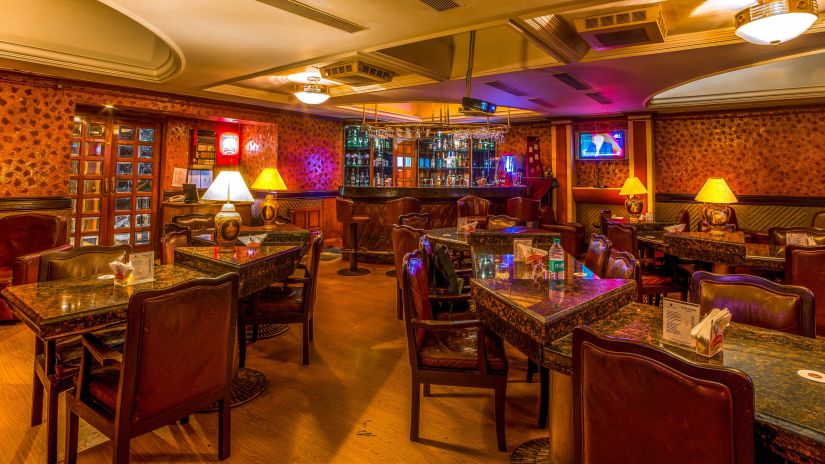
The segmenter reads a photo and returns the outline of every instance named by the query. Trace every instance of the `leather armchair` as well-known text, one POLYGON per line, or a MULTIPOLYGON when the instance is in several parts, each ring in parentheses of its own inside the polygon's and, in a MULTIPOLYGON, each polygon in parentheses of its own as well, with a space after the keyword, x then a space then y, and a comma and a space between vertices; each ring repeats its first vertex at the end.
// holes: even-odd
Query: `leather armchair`
POLYGON ((787 245, 787 234, 804 234, 810 237, 814 241, 816 246, 820 246, 825 245, 825 230, 816 228, 798 227, 785 228, 773 227, 768 230, 768 243, 771 245, 787 245))
POLYGON ((812 219, 811 227, 825 229, 825 211, 821 211, 816 213, 812 219))
POLYGON ((519 221, 518 219, 505 215, 488 215, 486 219, 487 230, 494 231, 508 228, 517 226, 519 221))
POLYGON ((637 296, 636 300, 642 302, 642 283, 641 268, 639 263, 633 255, 627 252, 611 249, 610 254, 607 261, 603 278, 606 279, 623 279, 635 281, 637 286, 637 296))
POLYGON ((399 224, 399 216, 411 213, 420 213, 421 209, 421 201, 412 197, 403 197, 388 201, 384 205, 383 211, 384 225, 388 228, 393 224, 399 224))
POLYGON ((523 223, 539 221, 541 216, 540 207, 540 201, 522 197, 515 197, 507 200, 506 207, 507 215, 514 218, 523 223))
POLYGON ((477 221, 481 224, 483 224, 490 212, 490 206, 491 202, 489 200, 474 196, 466 196, 461 198, 457 202, 457 218, 467 218, 468 221, 477 221))
POLYGON ((586 327, 575 327, 572 337, 572 391, 574 462, 591 464, 624 463, 707 462, 733 464, 750 464, 754 462, 754 397, 753 384, 747 375, 738 370, 720 367, 702 367, 682 360, 656 347, 630 341, 605 337, 586 327))
POLYGON ((552 232, 558 232, 561 236, 561 243, 563 247, 567 252, 575 257, 579 257, 587 251, 587 245, 585 241, 585 225, 573 222, 557 222, 554 211, 551 206, 545 206, 540 209, 540 228, 552 232))
POLYGON ((391 235, 394 257, 394 262, 396 270, 397 296, 397 317, 399 320, 403 319, 403 311, 402 291, 401 287, 402 283, 403 263, 405 256, 409 253, 419 248, 419 241, 423 234, 423 230, 413 228, 408 226, 400 225, 392 225, 391 235))
POLYGON ((693 302, 700 304, 703 314, 715 308, 726 308, 732 313, 732 321, 803 336, 815 337, 814 295, 809 289, 791 285, 780 285, 766 279, 749 275, 719 275, 697 270, 692 277, 691 291, 693 302))
MULTIPOLYGON (((9 286, 37 282, 37 268, 40 255, 56 249, 64 250, 71 247, 67 245, 67 221, 65 217, 50 215, 28 213, 7 216, 0 218, 0 290, 9 286)), ((5 300, 0 297, 0 321, 16 320, 5 300)))
POLYGON ((785 266, 784 270, 785 284, 805 287, 813 292, 815 304, 815 332, 818 337, 825 337, 825 273, 822 268, 825 261, 825 246, 805 247, 792 245, 785 247, 785 266))
POLYGON ((626 226, 621 224, 607 223, 608 240, 612 243, 613 249, 628 252, 642 263, 641 287, 640 292, 642 299, 648 298, 652 304, 658 304, 663 295, 674 293, 679 293, 682 300, 686 300, 688 283, 686 282, 687 276, 675 265, 670 269, 661 269, 661 273, 651 272, 660 270, 653 267, 654 260, 641 261, 636 230, 634 226, 626 226))
POLYGON ((178 230, 172 230, 165 232, 161 240, 161 264, 168 265, 174 264, 175 248, 180 247, 186 247, 190 245, 190 231, 185 228, 181 228, 178 230))
POLYGON ((399 216, 399 225, 405 225, 411 227, 415 229, 424 230, 430 230, 430 213, 409 213, 399 216))
POLYGON ((599 277, 603 277, 605 272, 607 261, 609 257, 612 245, 606 236, 598 234, 591 234, 590 241, 587 252, 585 256, 584 263, 586 267, 599 277))

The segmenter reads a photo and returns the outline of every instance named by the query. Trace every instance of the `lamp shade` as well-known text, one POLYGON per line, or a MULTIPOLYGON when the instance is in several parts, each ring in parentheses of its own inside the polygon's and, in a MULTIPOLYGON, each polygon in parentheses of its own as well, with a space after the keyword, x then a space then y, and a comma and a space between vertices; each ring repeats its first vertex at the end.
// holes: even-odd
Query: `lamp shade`
POLYGON ((277 169, 278 168, 264 168, 250 188, 250 189, 269 191, 285 191, 287 188, 277 169))
POLYGON ((254 201, 254 200, 241 175, 238 171, 221 171, 204 194, 202 198, 206 200, 225 201, 254 201))
POLYGON ((638 177, 628 177, 624 183, 618 195, 627 196, 634 195, 647 194, 648 192, 644 186, 641 182, 638 177))
POLYGON ((695 199, 699 202, 717 204, 725 204, 738 203, 737 199, 723 178, 717 177, 712 177, 707 180, 695 199))

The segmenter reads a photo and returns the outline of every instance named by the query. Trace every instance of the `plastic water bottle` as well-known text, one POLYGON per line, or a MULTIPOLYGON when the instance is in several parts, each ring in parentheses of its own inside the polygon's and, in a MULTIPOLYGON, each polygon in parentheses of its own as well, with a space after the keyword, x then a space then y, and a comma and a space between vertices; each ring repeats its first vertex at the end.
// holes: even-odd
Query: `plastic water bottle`
POLYGON ((565 276, 565 253, 560 244, 560 237, 553 237, 553 243, 549 251, 549 264, 548 269, 550 282, 549 282, 551 290, 559 290, 563 288, 565 276))

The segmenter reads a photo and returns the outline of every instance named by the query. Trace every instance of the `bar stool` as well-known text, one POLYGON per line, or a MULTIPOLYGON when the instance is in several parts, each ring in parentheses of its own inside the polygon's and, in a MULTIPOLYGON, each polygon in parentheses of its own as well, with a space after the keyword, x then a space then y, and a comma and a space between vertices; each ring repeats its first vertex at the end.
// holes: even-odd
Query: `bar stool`
MULTIPOLYGON (((388 201, 384 204, 383 215, 385 229, 390 230, 391 225, 399 225, 400 221, 399 217, 406 214, 413 213, 420 213, 421 209, 421 201, 412 197, 404 197, 388 201)), ((386 272, 386 276, 396 278, 396 270, 394 269, 386 272)))
POLYGON ((352 200, 339 197, 336 197, 336 213, 338 221, 345 225, 349 226, 352 245, 350 252, 350 264, 348 269, 342 269, 338 270, 338 275, 349 276, 358 276, 368 274, 370 270, 357 267, 358 247, 358 225, 369 222, 370 218, 367 216, 356 216, 354 213, 355 204, 352 200))

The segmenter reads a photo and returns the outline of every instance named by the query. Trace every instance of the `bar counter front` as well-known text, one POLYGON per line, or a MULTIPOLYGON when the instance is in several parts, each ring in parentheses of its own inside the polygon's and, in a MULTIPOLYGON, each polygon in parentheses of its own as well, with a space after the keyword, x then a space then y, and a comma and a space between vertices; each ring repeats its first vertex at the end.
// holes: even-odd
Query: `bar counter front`
MULTIPOLYGON (((368 262, 379 262, 388 263, 392 262, 392 245, 390 236, 391 224, 386 224, 384 218, 384 206, 387 201, 405 197, 414 197, 422 202, 421 212, 430 214, 430 229, 456 227, 457 201, 464 196, 477 196, 491 201, 490 214, 506 214, 506 199, 519 196, 528 196, 528 186, 496 187, 443 187, 439 188, 417 187, 352 187, 346 186, 340 188, 339 195, 355 202, 355 214, 369 217, 370 221, 359 228, 359 259, 368 262)), ((345 248, 350 248, 352 244, 348 228, 344 227, 343 239, 345 248)))

